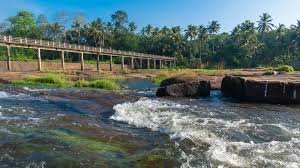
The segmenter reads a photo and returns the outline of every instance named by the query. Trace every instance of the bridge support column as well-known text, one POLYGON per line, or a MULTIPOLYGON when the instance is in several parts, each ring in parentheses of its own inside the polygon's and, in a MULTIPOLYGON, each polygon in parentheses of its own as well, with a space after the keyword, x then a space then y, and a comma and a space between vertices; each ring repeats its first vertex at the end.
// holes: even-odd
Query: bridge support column
POLYGON ((134 59, 135 58, 131 57, 131 68, 133 71, 135 67, 134 66, 134 59))
POLYGON ((144 60, 140 59, 140 69, 143 69, 143 61, 144 60))
POLYGON ((62 51, 61 51, 61 67, 64 72, 65 69, 65 67, 64 54, 66 52, 62 51))
POLYGON ((10 71, 11 71, 11 47, 9 46, 7 46, 7 70, 10 71))
POLYGON ((42 69, 41 55, 41 50, 42 49, 38 48, 38 71, 41 71, 42 69))
POLYGON ((97 71, 100 72, 100 54, 97 54, 97 71))
POLYGON ((113 58, 111 54, 110 56, 110 71, 113 71, 113 66, 112 68, 113 64, 112 66, 113 62, 113 58))
POLYGON ((121 69, 124 70, 124 56, 122 56, 121 59, 121 69))
POLYGON ((162 60, 159 60, 159 69, 162 69, 162 60))
POLYGON ((150 59, 147 59, 147 69, 150 69, 150 59))
POLYGON ((154 69, 156 69, 156 60, 154 58, 153 62, 154 66, 154 69))
POLYGON ((84 71, 84 53, 82 51, 81 56, 81 71, 84 71))

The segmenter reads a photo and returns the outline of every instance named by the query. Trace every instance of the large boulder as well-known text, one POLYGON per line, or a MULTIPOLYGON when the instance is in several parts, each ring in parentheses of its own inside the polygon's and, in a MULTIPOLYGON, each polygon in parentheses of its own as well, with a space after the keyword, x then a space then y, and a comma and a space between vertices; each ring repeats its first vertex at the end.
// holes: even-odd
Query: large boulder
POLYGON ((244 101, 263 102, 267 103, 284 104, 300 104, 300 82, 285 82, 278 80, 266 80, 251 78, 249 79, 240 77, 226 76, 222 82, 222 93, 226 96, 236 98, 244 101))
POLYGON ((161 88, 158 89, 156 95, 160 97, 166 97, 164 96, 173 97, 192 97, 209 96, 210 94, 211 86, 210 81, 206 81, 202 80, 197 76, 179 76, 164 80, 161 84, 161 88))

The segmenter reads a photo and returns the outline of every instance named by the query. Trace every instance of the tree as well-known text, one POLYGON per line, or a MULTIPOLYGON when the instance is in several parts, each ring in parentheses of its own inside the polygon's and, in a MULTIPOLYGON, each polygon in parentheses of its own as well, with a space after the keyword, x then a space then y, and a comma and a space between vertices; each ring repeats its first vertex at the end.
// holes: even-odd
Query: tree
POLYGON ((192 25, 188 25, 187 29, 185 31, 185 36, 187 40, 190 40, 189 45, 189 62, 190 62, 192 58, 192 54, 193 42, 196 38, 198 34, 197 27, 197 26, 192 25))
POLYGON ((136 26, 135 22, 130 22, 128 26, 128 28, 129 32, 134 33, 137 29, 137 24, 136 26))
POLYGON ((26 11, 19 11, 16 16, 13 16, 8 19, 9 23, 10 23, 10 27, 8 30, 8 34, 18 37, 24 37, 35 38, 39 37, 39 33, 37 30, 37 28, 34 15, 30 12, 26 11))
POLYGON ((209 32, 212 37, 213 43, 212 43, 213 45, 212 52, 215 53, 215 48, 214 35, 216 35, 220 30, 220 23, 219 25, 218 21, 212 21, 211 23, 210 21, 208 28, 207 28, 209 32))
POLYGON ((97 46, 104 46, 104 25, 103 21, 99 18, 98 18, 87 25, 87 34, 89 38, 93 39, 94 45, 97 46))
POLYGON ((76 33, 77 43, 80 44, 81 42, 81 37, 82 27, 84 23, 84 17, 81 15, 76 15, 74 18, 73 24, 72 26, 72 30, 74 33, 75 35, 76 33))
POLYGON ((208 39, 208 32, 205 26, 201 25, 198 27, 198 37, 197 37, 199 41, 200 45, 199 50, 199 63, 202 64, 202 50, 204 42, 206 42, 208 39))
POLYGON ((120 32, 125 30, 125 24, 128 23, 128 14, 124 11, 118 10, 120 11, 117 11, 111 16, 112 22, 113 23, 115 27, 115 31, 120 32))
POLYGON ((40 39, 50 39, 50 35, 51 31, 50 29, 50 25, 46 16, 44 15, 39 15, 37 18, 37 19, 36 23, 38 28, 40 39))
POLYGON ((264 13, 260 16, 260 20, 258 22, 258 28, 257 26, 258 31, 262 33, 262 34, 266 32, 268 32, 272 30, 274 26, 274 24, 272 24, 273 19, 272 19, 271 15, 267 14, 269 13, 264 13))
POLYGON ((50 24, 50 28, 52 40, 58 41, 60 40, 63 33, 63 27, 57 22, 53 23, 51 26, 50 24))

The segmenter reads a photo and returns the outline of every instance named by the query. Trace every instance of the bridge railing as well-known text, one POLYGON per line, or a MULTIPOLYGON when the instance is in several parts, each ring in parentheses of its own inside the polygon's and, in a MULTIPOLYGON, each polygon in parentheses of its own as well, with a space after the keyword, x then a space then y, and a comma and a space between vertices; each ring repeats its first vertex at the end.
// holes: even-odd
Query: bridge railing
POLYGON ((0 34, 0 42, 9 44, 13 44, 27 46, 41 47, 45 47, 59 49, 71 50, 83 52, 99 53, 113 55, 136 57, 150 59, 158 59, 171 60, 175 60, 175 58, 171 57, 157 55, 141 53, 129 51, 116 50, 112 49, 97 47, 88 46, 84 45, 73 44, 62 42, 49 41, 45 40, 41 40, 26 38, 7 36, 1 36, 0 34))

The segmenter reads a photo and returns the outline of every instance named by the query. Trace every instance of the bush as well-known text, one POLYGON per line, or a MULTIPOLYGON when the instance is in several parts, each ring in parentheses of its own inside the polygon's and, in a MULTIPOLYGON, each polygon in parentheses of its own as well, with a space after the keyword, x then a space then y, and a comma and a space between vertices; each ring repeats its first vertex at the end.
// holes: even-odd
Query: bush
POLYGON ((281 66, 280 66, 274 69, 275 71, 286 72, 294 72, 294 68, 291 66, 287 65, 283 65, 281 66))

